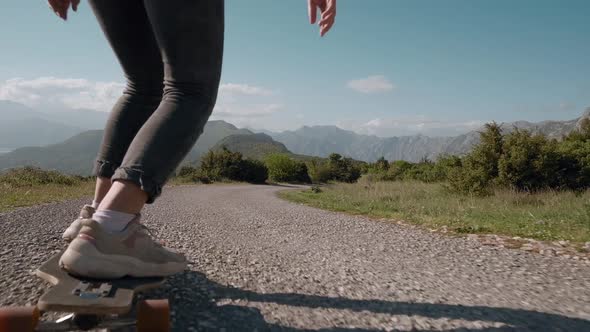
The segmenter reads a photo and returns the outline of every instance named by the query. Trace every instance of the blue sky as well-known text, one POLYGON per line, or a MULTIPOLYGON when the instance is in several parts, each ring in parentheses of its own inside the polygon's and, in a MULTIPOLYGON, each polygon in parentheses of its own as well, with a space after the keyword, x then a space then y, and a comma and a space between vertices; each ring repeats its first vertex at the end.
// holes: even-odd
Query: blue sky
MULTIPOLYGON (((428 0, 397 1, 391 0, 339 0, 335 27, 323 38, 319 37, 318 27, 308 24, 306 0, 226 0, 226 38, 221 93, 212 119, 223 119, 236 125, 275 130, 295 129, 303 125, 335 125, 362 133, 392 136, 419 133, 430 135, 448 135, 472 129, 487 121, 544 120, 576 119, 590 104, 590 19, 590 1, 506 0, 428 0)), ((0 99, 10 99, 41 108, 87 108, 108 111, 124 83, 122 72, 87 3, 83 1, 77 14, 71 11, 67 22, 58 19, 43 1, 12 1, 1 4, 0 99)))

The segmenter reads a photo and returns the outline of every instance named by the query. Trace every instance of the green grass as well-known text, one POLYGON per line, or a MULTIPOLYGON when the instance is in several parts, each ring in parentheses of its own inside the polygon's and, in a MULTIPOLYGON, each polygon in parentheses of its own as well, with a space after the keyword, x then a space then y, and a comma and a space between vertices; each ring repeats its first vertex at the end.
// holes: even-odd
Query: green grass
POLYGON ((94 183, 93 178, 65 175, 55 171, 48 171, 33 167, 23 167, 9 170, 0 175, 0 212, 5 212, 16 208, 39 204, 78 198, 92 195, 94 188, 94 183))
POLYGON ((443 184, 431 184, 407 181, 397 182, 370 182, 363 178, 354 184, 334 184, 321 188, 321 192, 315 193, 310 190, 300 191, 282 191, 279 195, 286 199, 316 207, 330 210, 405 221, 431 228, 440 228, 445 225, 449 230, 461 233, 488 233, 533 238, 543 240, 568 240, 574 242, 590 241, 590 190, 582 193, 548 191, 532 194, 520 193, 508 190, 496 190, 495 195, 487 197, 470 197, 449 192, 443 184))
POLYGON ((0 212, 5 212, 16 208, 35 205, 45 203, 69 200, 92 195, 94 191, 94 182, 90 181, 84 181, 73 185, 51 184, 41 185, 30 187, 24 187, 12 188, 4 184, 0 184, 0 212))
MULTIPOLYGON (((21 207, 31 206, 44 203, 57 202, 93 195, 94 191, 95 182, 94 178, 67 175, 54 171, 48 171, 33 167, 22 167, 9 170, 0 174, 0 212, 4 212, 21 207)), ((189 178, 172 177, 166 186, 170 187, 184 185, 195 185, 202 184, 189 178)), ((213 183, 216 185, 235 184, 240 182, 230 181, 221 181, 213 183)))

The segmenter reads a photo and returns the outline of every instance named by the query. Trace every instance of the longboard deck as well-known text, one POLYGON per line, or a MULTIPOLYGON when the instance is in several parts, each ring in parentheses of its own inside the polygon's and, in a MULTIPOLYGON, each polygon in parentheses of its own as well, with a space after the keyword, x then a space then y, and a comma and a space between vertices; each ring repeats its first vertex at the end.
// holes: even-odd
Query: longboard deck
POLYGON ((130 312, 135 292, 156 288, 163 284, 165 278, 160 277, 146 278, 137 278, 127 277, 110 280, 76 277, 59 267, 58 263, 63 251, 51 258, 35 271, 37 276, 49 282, 54 286, 39 298, 37 306, 41 311, 69 312, 82 314, 105 315, 114 314, 121 315, 130 312))

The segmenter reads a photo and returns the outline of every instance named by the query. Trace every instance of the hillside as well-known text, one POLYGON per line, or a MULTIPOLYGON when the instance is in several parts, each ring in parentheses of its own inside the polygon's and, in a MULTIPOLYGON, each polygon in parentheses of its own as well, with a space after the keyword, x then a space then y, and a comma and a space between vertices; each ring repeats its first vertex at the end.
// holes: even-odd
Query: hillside
POLYGON ((266 155, 272 153, 290 153, 290 151, 286 148, 284 144, 277 142, 267 135, 262 133, 256 134, 236 134, 228 136, 220 140, 213 148, 214 150, 218 150, 225 146, 230 150, 236 152, 240 152, 244 157, 256 159, 261 159, 266 155))
MULTIPOLYGON (((69 174, 90 175, 92 171, 97 152, 102 138, 103 133, 102 129, 82 132, 62 142, 42 147, 27 147, 19 148, 11 152, 0 155, 0 170, 26 165, 34 165, 46 169, 55 169, 69 174)), ((203 133, 195 146, 185 159, 184 163, 194 162, 200 155, 208 150, 220 140, 227 136, 235 134, 245 135, 252 132, 246 130, 237 128, 229 123, 222 121, 210 121, 206 125, 203 133)))
POLYGON ((77 126, 69 125, 57 121, 49 120, 47 115, 36 111, 28 107, 21 104, 3 100, 0 100, 0 149, 12 149, 24 146, 41 146, 59 142, 85 130, 77 126))
POLYGON ((59 143, 41 147, 27 147, 19 148, 13 151, 0 156, 0 170, 15 167, 26 165, 31 165, 40 167, 44 169, 55 169, 69 174, 90 175, 102 136, 102 130, 85 131, 59 143))

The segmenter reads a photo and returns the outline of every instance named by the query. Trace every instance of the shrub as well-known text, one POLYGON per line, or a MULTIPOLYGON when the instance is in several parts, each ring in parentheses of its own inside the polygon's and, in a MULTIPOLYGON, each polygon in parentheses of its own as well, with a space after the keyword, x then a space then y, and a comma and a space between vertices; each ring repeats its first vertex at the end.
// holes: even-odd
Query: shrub
POLYGON ((266 156, 265 163, 268 169, 268 175, 273 181, 282 182, 310 183, 311 179, 308 173, 308 169, 305 163, 293 160, 287 154, 279 153, 274 153, 266 156))
POLYGON ((178 171, 176 175, 178 177, 187 178, 192 176, 197 170, 197 169, 191 166, 182 166, 178 171))
POLYGON ((220 151, 209 150, 201 159, 200 169, 202 173, 213 181, 219 181, 223 179, 235 180, 235 179, 239 178, 240 168, 240 164, 242 160, 242 155, 238 152, 229 151, 224 145, 220 151))
POLYGON ((344 158, 339 154, 333 153, 329 155, 328 162, 328 167, 330 171, 330 180, 352 183, 358 180, 361 174, 360 169, 360 165, 354 165, 352 158, 344 158))
POLYGON ((391 181, 403 180, 405 178, 405 174, 413 167, 412 163, 402 160, 398 160, 390 163, 388 170, 383 177, 384 180, 391 181))
POLYGON ((437 160, 434 169, 435 176, 438 181, 447 181, 451 172, 454 170, 459 169, 462 165, 461 158, 457 156, 453 155, 440 155, 437 160))
POLYGON ((331 170, 328 166, 327 164, 323 164, 319 165, 313 170, 311 174, 311 178, 314 183, 326 183, 331 180, 333 178, 331 170))
POLYGON ((375 162, 374 167, 375 171, 380 172, 386 172, 389 168, 389 162, 382 156, 375 162))
POLYGON ((548 187, 555 187, 559 181, 557 176, 559 169, 559 157, 556 151, 556 142, 549 142, 546 137, 541 135, 531 135, 530 131, 517 129, 506 136, 503 149, 503 153, 498 163, 498 183, 509 186, 518 190, 529 191, 533 191, 548 187))
POLYGON ((24 167, 10 169, 0 175, 0 183, 2 183, 14 187, 21 187, 50 184, 73 185, 77 184, 81 181, 86 180, 85 178, 74 176, 65 175, 56 171, 48 170, 43 170, 37 167, 26 166, 24 167))
POLYGON ((316 193, 321 193, 322 191, 322 189, 317 185, 313 185, 310 189, 311 192, 316 193))
POLYGON ((268 169, 262 161, 251 159, 246 159, 241 161, 240 168, 242 171, 239 176, 237 180, 252 183, 260 184, 265 183, 268 177, 268 169))
POLYGON ((264 183, 268 176, 268 171, 263 163, 255 160, 246 159, 242 159, 242 154, 238 152, 233 152, 227 149, 224 145, 220 151, 215 151, 211 150, 201 159, 200 170, 198 174, 199 178, 209 181, 218 181, 226 179, 236 181, 243 181, 255 183, 264 183))
POLYGON ((450 185, 455 191, 479 194, 490 194, 492 187, 497 185, 510 187, 519 191, 534 191, 548 188, 582 190, 590 187, 590 121, 584 121, 578 129, 565 136, 561 142, 539 134, 533 135, 529 131, 516 128, 511 134, 503 135, 494 123, 486 125, 486 130, 481 133, 481 142, 467 155, 459 161, 460 166, 452 166, 448 174, 450 185))
POLYGON ((457 192, 470 193, 481 195, 487 195, 491 193, 491 186, 493 182, 498 176, 498 163, 503 151, 503 147, 504 141, 500 126, 493 122, 485 125, 484 131, 480 132, 480 143, 474 147, 472 151, 460 161, 462 166, 450 169, 448 175, 451 188, 457 192))
POLYGON ((205 184, 209 184, 213 181, 199 169, 194 167, 188 166, 182 166, 177 173, 177 176, 192 182, 200 182, 205 184))

